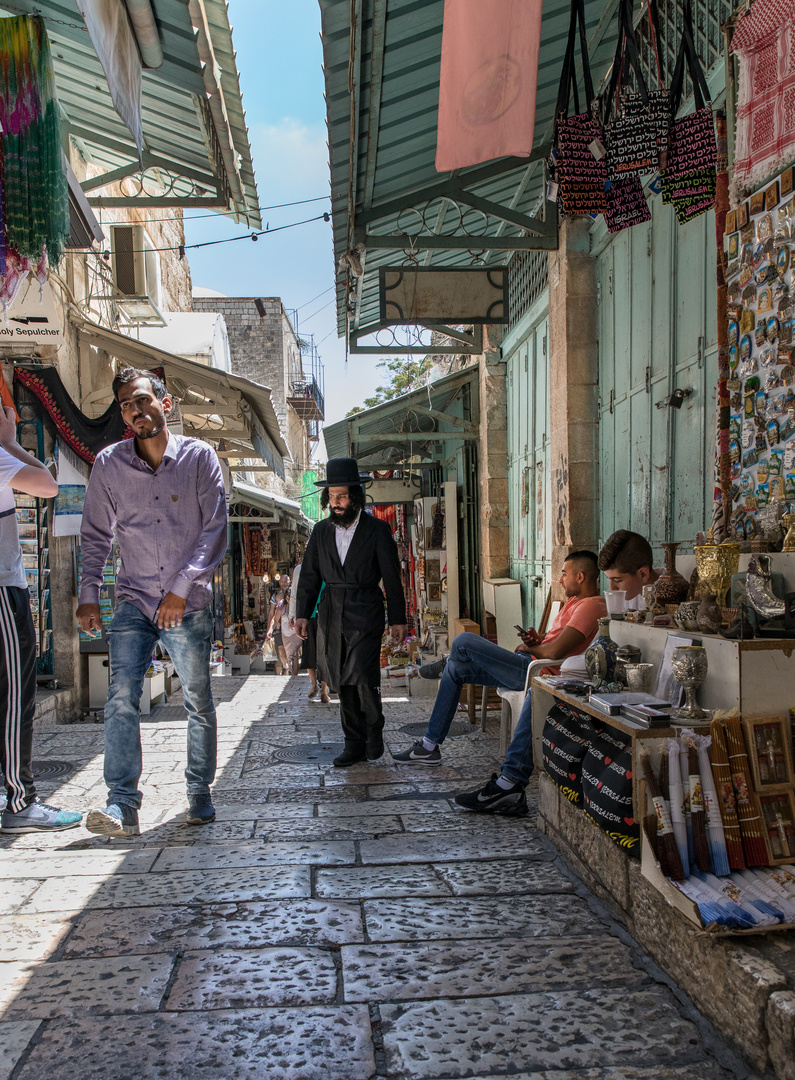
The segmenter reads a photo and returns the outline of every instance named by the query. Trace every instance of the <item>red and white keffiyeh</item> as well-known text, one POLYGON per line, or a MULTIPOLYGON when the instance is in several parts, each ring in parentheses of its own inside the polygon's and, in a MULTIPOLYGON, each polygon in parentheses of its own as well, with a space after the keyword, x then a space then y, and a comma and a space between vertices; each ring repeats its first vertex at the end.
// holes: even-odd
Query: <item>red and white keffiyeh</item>
POLYGON ((740 75, 737 111, 736 140, 733 173, 733 195, 739 199, 791 164, 795 158, 795 0, 755 0, 751 10, 739 19, 732 39, 731 48, 738 58, 740 75))

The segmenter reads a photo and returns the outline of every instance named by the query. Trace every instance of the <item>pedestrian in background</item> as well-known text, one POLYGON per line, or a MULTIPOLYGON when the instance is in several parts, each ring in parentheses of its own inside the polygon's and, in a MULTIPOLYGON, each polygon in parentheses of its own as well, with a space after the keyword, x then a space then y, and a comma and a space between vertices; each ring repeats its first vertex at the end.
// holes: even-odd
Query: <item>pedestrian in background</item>
MULTIPOLYGON (((307 696, 310 700, 316 698, 319 689, 321 704, 330 702, 327 682, 321 680, 319 686, 317 675, 317 610, 308 621, 307 637, 302 646, 302 660, 301 667, 308 672, 310 679, 310 689, 307 696)), ((293 571, 290 595, 290 626, 295 627, 296 609, 299 583, 302 565, 300 562, 293 571)))
POLYGON ((0 405, 0 763, 5 778, 6 804, 0 823, 0 833, 16 833, 62 830, 78 826, 82 813, 61 810, 41 802, 37 796, 31 767, 36 688, 36 641, 26 577, 18 531, 14 490, 39 498, 51 498, 58 494, 58 484, 44 464, 23 449, 16 439, 16 417, 13 409, 0 405))
POLYGON ((362 482, 372 478, 360 475, 355 458, 329 459, 326 480, 314 482, 321 488, 321 507, 329 510, 329 516, 315 525, 307 545, 298 587, 296 630, 306 640, 309 621, 319 600, 317 652, 318 674, 339 697, 345 749, 333 762, 336 767, 346 767, 363 760, 375 761, 384 754, 383 731, 384 723, 380 687, 380 649, 386 621, 390 623, 392 644, 400 645, 407 633, 405 604, 398 551, 388 524, 365 513, 365 497, 362 482), (386 619, 381 581, 386 593, 386 619))
POLYGON ((106 807, 90 809, 85 826, 92 832, 110 836, 137 835, 142 794, 138 787, 142 770, 139 706, 144 680, 157 640, 162 641, 178 674, 188 715, 186 776, 189 824, 206 824, 215 818, 210 792, 217 758, 216 715, 210 684, 209 664, 213 625, 211 610, 213 572, 225 553, 227 522, 224 483, 218 458, 209 443, 168 432, 167 419, 174 406, 163 382, 151 372, 128 367, 113 379, 113 393, 135 438, 108 447, 97 455, 86 491, 81 532, 83 574, 77 618, 84 633, 101 630, 99 593, 115 530, 121 554, 113 618, 109 629, 110 685, 105 711, 105 780, 109 790, 106 807))

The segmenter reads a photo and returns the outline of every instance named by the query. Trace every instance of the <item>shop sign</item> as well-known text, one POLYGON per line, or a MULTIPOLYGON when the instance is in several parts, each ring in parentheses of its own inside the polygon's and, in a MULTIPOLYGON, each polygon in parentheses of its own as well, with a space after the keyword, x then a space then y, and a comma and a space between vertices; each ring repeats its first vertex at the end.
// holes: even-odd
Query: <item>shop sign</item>
POLYGON ((37 345, 46 344, 60 346, 64 341, 63 329, 57 314, 50 284, 46 282, 41 286, 33 274, 28 274, 21 287, 14 302, 8 308, 6 320, 0 324, 0 344, 12 345, 29 344, 37 345))

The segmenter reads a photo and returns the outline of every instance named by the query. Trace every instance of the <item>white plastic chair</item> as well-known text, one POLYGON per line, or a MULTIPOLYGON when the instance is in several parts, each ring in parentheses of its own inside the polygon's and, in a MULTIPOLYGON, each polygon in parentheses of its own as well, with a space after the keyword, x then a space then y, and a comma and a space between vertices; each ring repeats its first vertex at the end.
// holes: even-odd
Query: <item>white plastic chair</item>
POLYGON ((528 665, 524 688, 520 690, 513 690, 501 687, 496 688, 501 700, 500 737, 500 755, 504 756, 511 741, 526 697, 530 689, 532 679, 545 667, 550 666, 551 661, 547 659, 534 659, 528 665))

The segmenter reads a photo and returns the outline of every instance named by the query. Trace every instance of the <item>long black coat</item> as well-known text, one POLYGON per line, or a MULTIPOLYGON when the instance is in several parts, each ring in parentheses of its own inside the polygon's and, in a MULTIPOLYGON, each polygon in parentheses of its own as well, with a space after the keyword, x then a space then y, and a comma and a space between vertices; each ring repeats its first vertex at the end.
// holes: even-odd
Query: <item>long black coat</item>
POLYGON ((318 613, 317 663, 319 676, 336 692, 340 685, 378 686, 380 682, 380 646, 385 627, 384 597, 378 582, 383 581, 387 602, 388 625, 406 624, 406 612, 397 548, 387 523, 362 512, 343 565, 339 561, 335 537, 336 526, 327 518, 314 525, 306 550, 298 585, 296 617, 309 619, 312 615, 324 582, 318 613))

